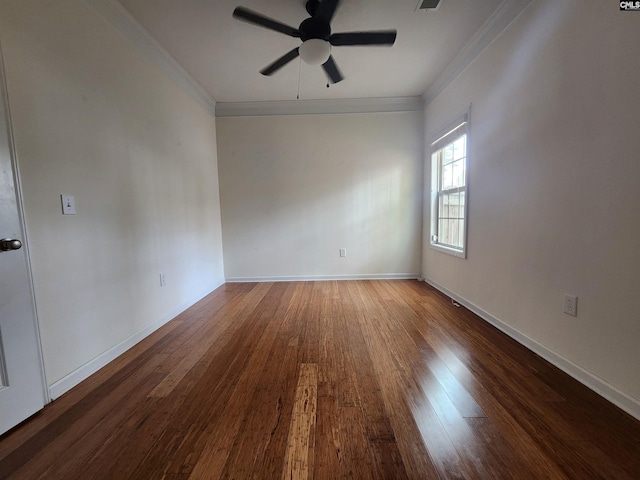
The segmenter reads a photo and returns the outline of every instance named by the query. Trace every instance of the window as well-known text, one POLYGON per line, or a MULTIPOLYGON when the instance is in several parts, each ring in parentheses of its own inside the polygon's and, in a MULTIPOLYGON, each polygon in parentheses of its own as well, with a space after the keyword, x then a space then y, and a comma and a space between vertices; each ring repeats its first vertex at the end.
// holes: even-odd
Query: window
POLYGON ((431 246, 438 250, 466 258, 467 203, 467 114, 431 144, 432 148, 431 163, 432 178, 431 201, 431 246))

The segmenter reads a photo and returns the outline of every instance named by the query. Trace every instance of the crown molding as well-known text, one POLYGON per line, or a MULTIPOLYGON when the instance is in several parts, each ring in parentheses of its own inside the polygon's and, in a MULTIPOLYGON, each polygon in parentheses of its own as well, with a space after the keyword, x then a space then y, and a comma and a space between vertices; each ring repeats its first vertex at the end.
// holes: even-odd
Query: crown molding
POLYGON ((496 10, 470 40, 454 58, 451 62, 438 76, 423 95, 424 105, 427 106, 445 90, 490 44, 500 33, 504 31, 507 27, 531 2, 531 0, 504 0, 496 10))
POLYGON ((371 98, 304 100, 294 100, 259 102, 217 102, 216 107, 216 117, 262 116, 277 115, 312 115, 335 114, 398 112, 422 111, 424 107, 422 97, 395 97, 391 98, 371 98))
POLYGON ((183 91, 204 108, 210 115, 215 116, 215 101, 202 87, 175 59, 172 55, 163 48, 141 24, 116 0, 84 0, 126 37, 135 46, 137 50, 145 56, 183 91))
POLYGON ((84 0, 126 37, 132 44, 181 89, 213 116, 221 117, 283 115, 306 115, 419 111, 432 102, 456 78, 474 61, 477 57, 529 4, 532 0, 504 0, 492 15, 442 72, 421 97, 407 97, 351 99, 296 100, 261 102, 216 102, 202 87, 152 36, 117 0, 84 0))

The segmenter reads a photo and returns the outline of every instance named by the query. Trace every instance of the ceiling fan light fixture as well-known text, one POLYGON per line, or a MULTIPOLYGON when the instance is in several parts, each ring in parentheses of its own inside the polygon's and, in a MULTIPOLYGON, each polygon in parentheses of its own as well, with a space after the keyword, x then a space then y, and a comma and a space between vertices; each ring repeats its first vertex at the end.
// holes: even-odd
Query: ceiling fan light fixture
POLYGON ((327 62, 331 54, 331 46, 329 42, 321 39, 308 39, 302 43, 302 44, 299 48, 299 55, 304 62, 310 65, 320 65, 327 62))
POLYGON ((344 79, 332 55, 332 46, 346 47, 353 46, 391 46, 396 42, 397 30, 350 31, 346 32, 332 33, 330 23, 341 0, 308 0, 306 7, 310 17, 303 20, 297 29, 242 6, 236 7, 233 12, 233 17, 242 21, 298 39, 303 43, 298 47, 294 48, 260 71, 264 76, 270 76, 293 60, 299 57, 303 61, 310 65, 321 65, 331 83, 338 83, 344 79))

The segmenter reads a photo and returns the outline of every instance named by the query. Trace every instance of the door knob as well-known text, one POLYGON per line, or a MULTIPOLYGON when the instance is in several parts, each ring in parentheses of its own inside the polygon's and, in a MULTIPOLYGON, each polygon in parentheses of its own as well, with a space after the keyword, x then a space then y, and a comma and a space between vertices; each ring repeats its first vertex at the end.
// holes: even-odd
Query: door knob
POLYGON ((10 239, 6 238, 8 239, 1 239, 0 242, 0 251, 6 251, 17 250, 21 248, 22 247, 22 243, 20 240, 16 239, 10 239))

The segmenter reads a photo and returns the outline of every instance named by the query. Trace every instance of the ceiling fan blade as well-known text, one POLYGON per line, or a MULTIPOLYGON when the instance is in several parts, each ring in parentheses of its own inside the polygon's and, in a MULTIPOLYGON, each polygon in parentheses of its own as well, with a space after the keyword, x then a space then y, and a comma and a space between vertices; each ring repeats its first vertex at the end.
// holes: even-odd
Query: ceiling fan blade
POLYGON ((383 31, 348 32, 331 34, 329 41, 332 46, 355 46, 378 45, 385 45, 390 46, 394 44, 396 39, 397 31, 393 30, 385 30, 383 31))
POLYGON ((336 83, 340 82, 344 78, 338 68, 331 55, 328 60, 322 65, 331 82, 336 83))
POLYGON ((296 47, 260 71, 260 73, 266 76, 270 76, 285 65, 294 59, 299 56, 299 49, 296 47))
POLYGON ((317 11, 314 17, 318 17, 323 19, 328 22, 331 22, 337 8, 339 1, 337 0, 320 0, 317 11))
POLYGON ((237 7, 232 14, 234 18, 259 26, 291 36, 298 38, 300 37, 300 33, 297 29, 267 17, 259 13, 243 7, 237 7))

